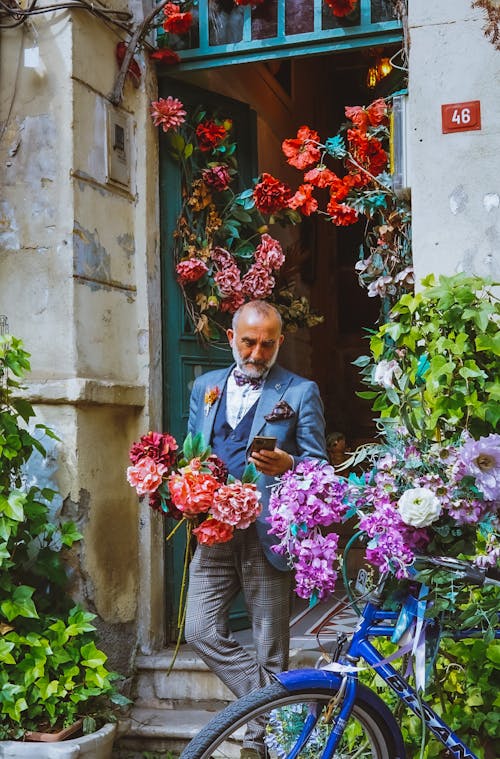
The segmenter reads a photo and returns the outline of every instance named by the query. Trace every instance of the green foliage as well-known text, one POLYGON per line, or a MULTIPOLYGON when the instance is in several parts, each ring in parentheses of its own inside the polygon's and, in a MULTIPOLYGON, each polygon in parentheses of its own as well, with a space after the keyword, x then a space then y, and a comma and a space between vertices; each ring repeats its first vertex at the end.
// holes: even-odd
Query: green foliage
MULTIPOLYGON (((443 640, 435 665, 433 678, 427 687, 424 699, 469 746, 480 759, 491 759, 494 755, 494 745, 500 729, 499 698, 500 678, 500 641, 487 642, 479 638, 460 641, 443 640)), ((402 729, 406 749, 409 756, 425 759, 445 759, 446 753, 442 744, 431 735, 426 733, 426 743, 423 754, 419 754, 423 729, 420 720, 397 700, 396 696, 384 686, 379 678, 371 672, 361 672, 361 680, 380 691, 380 695, 392 709, 402 729)), ((385 655, 391 654, 395 646, 387 642, 379 646, 385 655)))
MULTIPOLYGON (((67 576, 64 561, 64 553, 82 537, 73 522, 63 522, 48 512, 55 493, 49 489, 26 485, 22 469, 34 451, 44 454, 43 446, 28 432, 26 425, 34 418, 34 410, 27 401, 12 396, 20 387, 17 379, 30 369, 28 356, 20 340, 4 334, 0 339, 0 740, 22 738, 25 731, 67 726, 83 715, 93 715, 86 725, 92 731, 100 714, 101 722, 110 719, 110 705, 129 702, 117 692, 114 682, 119 676, 105 669, 106 655, 95 646, 95 616, 74 605, 66 593, 67 576)), ((41 425, 46 434, 51 432, 41 425)))
POLYGON ((355 362, 361 369, 365 382, 376 389, 362 394, 374 401, 373 408, 386 421, 397 420, 404 423, 410 433, 421 439, 444 439, 451 431, 468 430, 474 438, 496 430, 500 416, 500 381, 498 377, 498 357, 500 353, 500 302, 493 292, 491 281, 461 273, 450 277, 440 276, 437 284, 432 274, 423 280, 424 289, 414 295, 406 294, 393 307, 389 320, 370 338, 371 358, 364 356, 355 362), (377 371, 385 362, 392 362, 392 373, 385 383, 377 378, 377 371))

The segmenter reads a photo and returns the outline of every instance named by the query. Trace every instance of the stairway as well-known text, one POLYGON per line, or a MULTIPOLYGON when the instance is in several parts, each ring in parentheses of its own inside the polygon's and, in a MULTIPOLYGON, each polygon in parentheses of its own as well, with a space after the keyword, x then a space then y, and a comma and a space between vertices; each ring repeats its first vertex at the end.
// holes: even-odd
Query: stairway
MULTIPOLYGON (((192 651, 186 644, 180 649, 169 675, 168 671, 172 663, 173 648, 147 655, 139 655, 136 660, 134 704, 130 717, 130 727, 125 735, 119 739, 113 751, 115 759, 144 759, 143 752, 170 752, 177 757, 184 747, 214 715, 228 704, 235 697, 192 651)), ((338 596, 309 610, 306 602, 296 603, 290 626, 291 638, 290 669, 315 666, 319 653, 317 633, 321 626, 320 645, 327 647, 336 640, 338 633, 353 630, 359 620, 347 604, 342 590, 338 596)), ((234 633, 243 646, 251 647, 251 636, 248 630, 234 633)))
MULTIPOLYGON (((166 650, 155 654, 138 656, 136 662, 137 667, 134 706, 131 712, 128 732, 117 743, 113 752, 114 757, 126 759, 143 758, 143 752, 171 752, 178 756, 184 747, 214 715, 228 704, 234 697, 215 675, 211 673, 203 662, 197 658, 187 646, 182 646, 179 651, 171 672, 167 675, 172 659, 172 650, 166 650)), ((290 667, 313 666, 318 656, 318 652, 292 649, 290 667)))

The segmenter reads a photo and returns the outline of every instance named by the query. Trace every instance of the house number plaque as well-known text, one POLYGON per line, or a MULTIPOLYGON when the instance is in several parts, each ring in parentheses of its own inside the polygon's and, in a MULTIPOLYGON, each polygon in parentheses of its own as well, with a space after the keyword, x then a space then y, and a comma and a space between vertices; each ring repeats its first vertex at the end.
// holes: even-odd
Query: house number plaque
POLYGON ((480 101, 471 101, 459 103, 445 104, 441 106, 442 120, 442 131, 444 134, 461 131, 477 130, 481 130, 481 124, 480 101))

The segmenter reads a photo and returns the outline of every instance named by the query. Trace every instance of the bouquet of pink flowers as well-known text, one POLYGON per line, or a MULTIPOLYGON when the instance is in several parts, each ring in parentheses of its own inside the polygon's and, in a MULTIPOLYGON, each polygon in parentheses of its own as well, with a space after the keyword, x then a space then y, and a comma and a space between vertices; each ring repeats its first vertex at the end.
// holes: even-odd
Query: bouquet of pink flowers
POLYGON ((149 506, 177 520, 188 520, 199 543, 209 545, 230 541, 235 529, 246 529, 261 513, 260 493, 255 484, 258 475, 253 463, 247 466, 240 481, 229 474, 223 461, 212 453, 210 446, 206 445, 201 434, 187 436, 180 452, 176 440, 168 433, 150 432, 131 446, 129 457, 132 465, 127 468, 127 480, 140 496, 149 496, 149 506))

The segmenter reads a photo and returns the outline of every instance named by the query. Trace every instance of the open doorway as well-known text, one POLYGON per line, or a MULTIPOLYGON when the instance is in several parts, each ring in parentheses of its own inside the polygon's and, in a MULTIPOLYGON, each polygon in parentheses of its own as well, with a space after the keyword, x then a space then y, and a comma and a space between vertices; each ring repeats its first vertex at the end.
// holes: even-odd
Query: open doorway
MULTIPOLYGON (((317 382, 324 402, 327 432, 342 431, 350 447, 371 439, 375 434, 369 403, 356 396, 361 384, 352 361, 367 350, 366 330, 374 327, 380 306, 359 286, 354 268, 364 229, 364 221, 340 230, 327 221, 315 217, 294 227, 276 228, 271 232, 280 240, 287 255, 285 277, 295 282, 297 293, 306 295, 314 309, 325 317, 322 325, 288 334, 279 359, 286 367, 317 382)), ((375 98, 400 88, 397 72, 383 80, 384 91, 368 88, 367 77, 370 64, 377 53, 389 57, 395 49, 369 50, 229 66, 223 68, 184 73, 162 80, 160 92, 163 98, 173 93, 182 99, 182 88, 198 87, 213 99, 231 98, 248 108, 256 119, 256 144, 249 141, 246 150, 256 150, 256 163, 249 154, 245 163, 256 166, 255 176, 265 171, 284 180, 292 187, 297 187, 303 177, 286 163, 280 147, 284 139, 295 136, 298 127, 306 124, 319 132, 323 140, 335 134, 343 120, 345 105, 366 105, 375 98)), ((176 331, 170 303, 166 303, 164 332, 168 341, 166 348, 170 366, 182 366, 183 319, 176 331)), ((182 420, 187 417, 188 377, 183 375, 179 409, 171 404, 164 428, 182 433, 182 420)), ((166 297, 176 287, 173 261, 168 258, 168 245, 164 245, 163 265, 166 297)), ((191 354, 190 363, 194 370, 199 364, 205 371, 211 368, 209 355, 194 359, 191 354)), ((166 194, 163 204, 167 210, 175 201, 166 194)), ((171 387, 173 378, 166 376, 166 387, 171 387)), ((173 558, 173 565, 179 564, 179 557, 173 558)))

